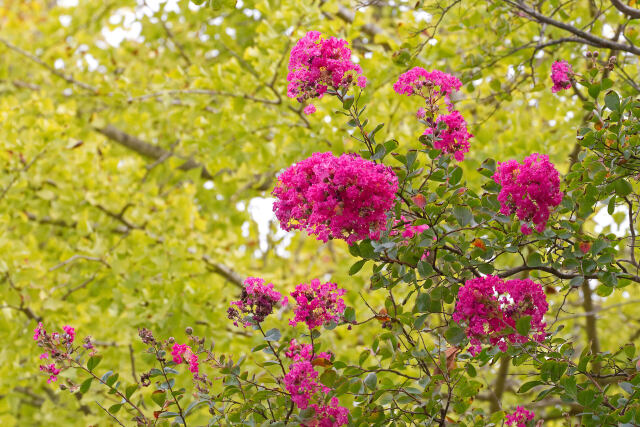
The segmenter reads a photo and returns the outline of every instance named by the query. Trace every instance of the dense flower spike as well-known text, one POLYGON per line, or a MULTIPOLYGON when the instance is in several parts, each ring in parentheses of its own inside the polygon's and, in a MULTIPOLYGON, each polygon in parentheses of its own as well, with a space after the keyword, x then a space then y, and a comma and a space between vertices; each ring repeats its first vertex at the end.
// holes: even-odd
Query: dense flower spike
POLYGON ((468 132, 466 122, 459 111, 454 111, 446 115, 441 115, 436 118, 434 126, 428 127, 424 132, 425 135, 433 135, 433 142, 434 148, 441 150, 446 153, 453 154, 456 161, 464 161, 464 153, 469 152, 470 145, 468 140, 474 136, 468 132))
POLYGON ((542 342, 546 336, 543 318, 548 309, 545 293, 540 285, 529 279, 517 279, 505 281, 495 276, 487 276, 468 280, 458 293, 458 300, 453 318, 455 322, 466 324, 466 334, 469 338, 472 346, 470 351, 474 356, 481 351, 481 346, 484 341, 488 341, 492 345, 497 345, 502 351, 506 351, 508 343, 522 343, 527 342, 528 338, 519 334, 515 331, 516 321, 525 316, 531 316, 531 324, 530 333, 535 341, 542 342))
POLYGON ((398 187, 398 179, 389 167, 366 160, 355 154, 343 154, 339 158, 330 153, 314 153, 312 156, 290 167, 278 177, 278 183, 272 194, 277 198, 274 204, 274 211, 284 230, 306 230, 308 234, 317 236, 317 240, 343 239, 352 245, 355 241, 367 238, 377 240, 385 227, 386 213, 393 205, 398 187))
MULTIPOLYGON (((513 159, 500 164, 493 178, 495 182, 502 186, 498 198, 501 205, 500 212, 505 215, 516 214, 519 219, 524 222, 532 222, 535 226, 536 231, 543 232, 550 215, 550 209, 559 205, 563 197, 563 193, 559 190, 560 182, 559 174, 547 156, 535 153, 525 158, 522 165, 513 159)), ((521 229, 524 234, 530 234, 531 230, 527 224, 523 224, 521 229)))
POLYGON ((284 377, 284 382, 286 390, 291 394, 291 398, 298 408, 303 410, 309 407, 310 402, 313 396, 317 393, 328 393, 330 389, 316 381, 318 375, 310 361, 303 360, 298 362, 292 363, 289 367, 289 371, 284 377))
POLYGON ((559 91, 569 89, 571 86, 571 77, 574 75, 571 65, 564 61, 555 61, 552 65, 551 70, 552 68, 551 78, 553 83, 552 92, 555 93, 559 91))
POLYGON ((299 284, 291 295, 296 302, 296 306, 294 310, 295 317, 290 321, 290 325, 294 326, 300 323, 304 323, 311 329, 332 322, 340 322, 345 308, 345 304, 342 298, 346 291, 338 288, 336 284, 332 283, 321 283, 318 279, 314 279, 308 284, 305 283, 299 284))
POLYGON ((188 363, 190 372, 194 375, 194 377, 198 375, 199 369, 198 356, 194 353, 189 345, 175 343, 172 348, 171 354, 173 357, 173 363, 180 364, 184 362, 188 363))
POLYGON ((533 412, 527 410, 520 406, 517 406, 515 411, 511 414, 506 414, 506 425, 511 426, 522 427, 526 427, 526 422, 534 419, 535 415, 533 412))
MULTIPOLYGON (((352 54, 347 41, 335 37, 323 38, 319 31, 311 31, 296 43, 291 52, 288 68, 289 72, 287 78, 289 82, 288 89, 288 97, 297 99, 301 103, 312 98, 321 98, 329 88, 346 90, 355 83, 363 89, 366 85, 367 81, 365 77, 360 75, 362 71, 360 66, 352 62, 351 58, 352 54)), ((305 114, 310 114, 309 106, 305 108, 305 114)))
POLYGON ((234 320, 234 324, 238 327, 238 319, 242 322, 244 326, 256 325, 262 322, 266 317, 272 313, 275 305, 279 303, 286 306, 287 300, 286 296, 283 298, 281 294, 273 289, 274 285, 270 283, 265 286, 263 278, 249 277, 244 282, 245 287, 242 293, 240 300, 231 302, 232 307, 229 308, 227 312, 230 319, 234 320), (246 315, 243 320, 243 314, 246 315))

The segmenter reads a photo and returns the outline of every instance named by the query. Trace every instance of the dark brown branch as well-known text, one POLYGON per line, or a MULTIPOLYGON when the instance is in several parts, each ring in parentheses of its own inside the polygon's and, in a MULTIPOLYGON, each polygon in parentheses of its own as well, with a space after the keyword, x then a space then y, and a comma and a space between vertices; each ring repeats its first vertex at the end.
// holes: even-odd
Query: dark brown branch
POLYGON ((207 265, 212 272, 218 274, 226 279, 234 285, 242 289, 244 288, 244 278, 238 273, 229 267, 225 265, 215 262, 206 255, 202 255, 202 259, 207 265))
MULTIPOLYGON (((157 160, 167 156, 167 151, 162 148, 142 140, 119 129, 114 126, 109 124, 103 128, 95 128, 95 130, 108 138, 121 145, 132 150, 145 157, 157 160)), ((211 175, 204 165, 195 161, 191 157, 177 169, 185 171, 197 168, 201 168, 201 176, 205 179, 213 179, 213 175, 211 175)))
POLYGON ((585 41, 585 43, 608 49, 623 51, 631 53, 635 55, 640 55, 640 48, 635 46, 618 42, 604 38, 599 37, 568 24, 558 21, 540 13, 524 4, 522 1, 505 0, 505 2, 520 10, 530 17, 539 22, 547 24, 571 33, 579 37, 585 41))
POLYGON ((624 14, 633 19, 637 19, 640 18, 640 10, 631 7, 624 3, 620 0, 610 0, 614 7, 624 14))

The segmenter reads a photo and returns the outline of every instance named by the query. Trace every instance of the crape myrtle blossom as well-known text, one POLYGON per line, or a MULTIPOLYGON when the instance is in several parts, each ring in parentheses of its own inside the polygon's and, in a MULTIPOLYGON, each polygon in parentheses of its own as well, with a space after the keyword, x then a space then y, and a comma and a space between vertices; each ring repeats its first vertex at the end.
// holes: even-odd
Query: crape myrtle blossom
POLYGON ((294 362, 289 366, 289 371, 284 377, 285 389, 290 393, 292 401, 301 411, 312 407, 315 411, 315 415, 311 421, 305 423, 306 426, 316 426, 329 427, 347 425, 349 412, 347 408, 339 406, 339 401, 336 397, 332 397, 328 404, 324 404, 325 396, 332 390, 318 381, 319 373, 315 370, 314 361, 321 359, 329 360, 331 356, 327 351, 314 354, 312 345, 298 343, 295 339, 290 342, 289 348, 284 354, 294 362))
POLYGON ((552 64, 551 71, 551 78, 553 83, 552 92, 554 93, 571 88, 571 79, 574 73, 570 64, 565 61, 556 61, 552 64))
POLYGON ((410 70, 400 75, 393 87, 396 93, 409 96, 413 95, 417 95, 426 99, 429 104, 433 104, 439 99, 444 97, 446 103, 450 106, 450 94, 455 91, 458 91, 462 85, 461 81, 457 77, 439 70, 428 71, 420 67, 415 67, 410 70))
POLYGON ((317 239, 325 242, 331 239, 345 239, 349 245, 366 238, 378 241, 381 231, 385 229, 386 212, 393 206, 398 185, 397 177, 390 167, 364 159, 355 154, 343 154, 338 157, 328 153, 315 153, 310 157, 288 168, 278 178, 278 182, 272 193, 276 199, 273 209, 284 231, 304 230, 311 235, 316 235, 317 239))
POLYGON ((265 285, 263 279, 254 277, 248 277, 244 282, 244 288, 242 292, 240 300, 231 302, 232 307, 227 310, 228 318, 234 320, 234 325, 238 326, 238 320, 246 327, 247 326, 260 324, 266 317, 272 313, 275 305, 279 303, 283 306, 287 304, 287 297, 283 298, 281 294, 273 289, 274 285, 271 283, 265 285), (246 315, 243 319, 243 314, 246 315))
MULTIPOLYGON (((560 180, 558 172, 547 156, 534 153, 524 159, 522 164, 514 160, 500 163, 492 179, 502 187, 498 196, 501 207, 500 212, 505 215, 511 215, 515 213, 520 220, 527 223, 533 223, 537 232, 544 231, 552 209, 561 203, 564 194, 559 190, 560 180)), ((521 232, 529 235, 532 231, 527 224, 522 224, 521 232)))
POLYGON ((408 218, 401 214, 400 220, 396 219, 393 224, 393 229, 389 233, 390 236, 394 236, 400 234, 406 239, 410 239, 424 231, 429 229, 429 225, 425 224, 419 225, 412 225, 411 219, 408 218))
POLYGON ((429 127, 424 131, 424 135, 433 135, 433 147, 440 150, 445 153, 452 154, 457 161, 463 161, 465 153, 469 152, 470 147, 469 140, 473 135, 468 132, 466 122, 460 112, 454 111, 449 114, 441 115, 437 117, 433 126, 429 127))
POLYGON ((511 414, 506 414, 506 426, 522 427, 526 427, 526 422, 534 419, 535 415, 533 412, 527 410, 521 406, 517 406, 515 411, 511 414))
MULTIPOLYGON (((321 98, 329 88, 347 90, 354 84, 362 88, 366 87, 367 79, 362 75, 362 68, 351 60, 352 53, 348 46, 348 42, 342 39, 331 37, 325 38, 319 31, 311 31, 298 41, 291 51, 288 67, 289 72, 287 76, 288 86, 287 96, 297 99, 301 103, 313 98, 321 98)), ((315 111, 315 107, 307 106, 304 112, 309 115, 315 111)))
POLYGON ((294 311, 295 317, 289 322, 292 327, 300 323, 305 323, 309 329, 333 322, 341 322, 343 313, 346 307, 342 297, 346 291, 337 287, 335 283, 321 283, 318 279, 314 279, 308 284, 304 283, 297 285, 291 296, 296 304, 294 311))
POLYGON ((177 364, 188 363, 189 367, 189 371, 196 377, 197 377, 199 373, 199 369, 198 356, 194 353, 189 345, 183 344, 179 344, 175 343, 172 347, 171 355, 173 356, 173 362, 177 364))
POLYGON ((39 360, 47 360, 51 358, 53 362, 39 366, 40 371, 49 374, 48 383, 56 382, 61 369, 56 364, 60 366, 64 365, 64 362, 69 360, 71 355, 74 351, 73 343, 75 339, 75 328, 68 325, 63 326, 63 333, 55 332, 48 334, 41 321, 34 330, 33 339, 39 347, 43 348, 43 353, 39 356, 39 360))
POLYGON ((548 305, 542 286, 529 279, 517 279, 505 281, 496 276, 486 276, 468 280, 458 293, 458 299, 453 316, 453 320, 465 326, 467 335, 471 344, 470 353, 475 356, 481 351, 483 341, 496 346, 502 351, 506 351, 508 343, 524 343, 531 339, 517 333, 515 329, 517 320, 526 316, 531 316, 530 332, 532 341, 542 342, 546 338, 544 315, 548 310, 548 305))

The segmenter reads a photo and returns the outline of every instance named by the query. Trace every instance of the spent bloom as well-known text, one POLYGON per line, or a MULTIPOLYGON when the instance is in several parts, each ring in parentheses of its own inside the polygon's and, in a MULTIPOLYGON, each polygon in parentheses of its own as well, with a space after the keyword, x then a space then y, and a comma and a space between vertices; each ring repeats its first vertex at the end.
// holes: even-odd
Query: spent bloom
POLYGON ((308 99, 315 98, 321 98, 329 88, 346 90, 355 83, 360 87, 366 87, 366 78, 361 75, 362 71, 360 66, 351 61, 352 53, 348 46, 348 41, 333 37, 324 38, 319 31, 311 31, 298 41, 291 51, 287 79, 289 83, 288 88, 288 97, 297 99, 301 103, 308 99))
POLYGON ((439 115, 436 119, 434 125, 429 127, 424 131, 424 135, 433 135, 433 147, 440 150, 445 153, 452 154, 457 161, 464 161, 464 153, 469 152, 470 145, 468 140, 474 136, 467 131, 467 125, 465 120, 459 111, 454 111, 445 115, 439 115))
POLYGON ((273 289, 274 285, 271 283, 265 285, 264 279, 253 277, 248 277, 244 283, 244 288, 240 300, 231 302, 232 307, 229 308, 227 312, 230 319, 234 320, 234 324, 238 327, 238 319, 242 322, 244 326, 256 325, 260 323, 273 312, 274 306, 279 303, 286 306, 287 300, 286 296, 283 298, 281 294, 273 289), (242 317, 244 313, 244 320, 242 317))
POLYGON ((292 327, 300 323, 304 323, 311 329, 332 322, 340 322, 342 319, 342 315, 346 307, 342 296, 347 291, 337 288, 337 284, 331 283, 321 283, 318 279, 314 279, 308 284, 304 283, 297 285, 295 289, 291 294, 296 303, 294 310, 295 317, 289 322, 292 327))
POLYGON ((526 427, 526 422, 534 419, 535 414, 532 412, 527 410, 520 406, 517 406, 515 411, 511 414, 506 414, 506 425, 511 426, 522 427, 526 427))
POLYGON ((505 281, 496 276, 486 276, 468 280, 458 293, 458 300, 452 320, 466 325, 466 335, 470 339, 471 347, 470 351, 474 356, 481 351, 483 341, 496 346, 502 351, 506 351, 508 343, 526 343, 529 338, 518 334, 515 329, 516 323, 521 317, 530 316, 530 333, 535 341, 542 342, 546 336, 545 330, 546 324, 543 320, 543 316, 548 310, 548 305, 542 286, 529 279, 517 279, 505 281))
POLYGON ((173 362, 177 364, 188 363, 190 372, 194 375, 194 377, 198 375, 199 369, 198 356, 194 353, 189 345, 183 344, 179 344, 175 343, 172 348, 171 354, 173 357, 173 362))
POLYGON ((534 223, 536 231, 541 232, 545 229, 552 208, 557 206, 562 202, 563 194, 559 189, 560 181, 558 172, 547 156, 535 153, 525 158, 522 164, 514 160, 500 163, 496 172, 493 176, 494 181, 502 186, 498 198, 501 205, 500 212, 505 215, 516 214, 520 221, 525 222, 520 230, 525 234, 530 234, 531 230, 526 223, 534 223))
POLYGON ((385 229, 386 213, 393 205, 398 187, 398 179, 390 167, 366 160, 355 154, 342 154, 339 158, 328 152, 326 153, 315 153, 310 157, 290 167, 278 177, 278 182, 272 194, 275 196, 274 211, 284 230, 306 230, 309 235, 317 235, 317 239, 325 242, 331 239, 345 239, 349 245, 366 238, 379 239, 381 230, 385 229))
POLYGON ((571 88, 571 78, 574 73, 570 64, 565 61, 556 61, 552 64, 551 71, 551 78, 553 83, 552 92, 554 93, 571 88))

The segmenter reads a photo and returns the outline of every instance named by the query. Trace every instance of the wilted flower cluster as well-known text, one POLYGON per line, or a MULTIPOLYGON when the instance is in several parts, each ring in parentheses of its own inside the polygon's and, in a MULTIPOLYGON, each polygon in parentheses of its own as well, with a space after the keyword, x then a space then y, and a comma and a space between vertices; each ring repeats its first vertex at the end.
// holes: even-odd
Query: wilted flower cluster
POLYGON ((275 305, 279 303, 286 306, 287 300, 286 296, 283 298, 281 294, 273 289, 273 284, 264 285, 264 280, 260 278, 248 277, 244 283, 244 287, 240 300, 231 302, 232 306, 227 311, 229 319, 234 320, 234 324, 238 327, 238 321, 241 321, 245 327, 261 323, 265 318, 272 313, 275 305), (243 319, 243 314, 246 315, 243 319))
MULTIPOLYGON (((56 366, 56 363, 63 365, 65 361, 69 359, 69 355, 74 352, 73 343, 75 339, 75 329, 67 325, 63 326, 63 333, 55 332, 48 334, 42 323, 40 321, 34 331, 33 340, 43 349, 43 353, 39 357, 40 360, 46 360, 51 358, 54 362, 38 366, 41 371, 49 374, 48 383, 57 382, 57 375, 61 372, 60 368, 56 366)), ((88 336, 84 341, 83 347, 87 349, 93 349, 93 345, 88 336)))
POLYGON ((534 419, 535 414, 532 412, 527 410, 520 406, 517 406, 515 411, 511 414, 506 414, 506 425, 511 426, 515 425, 517 427, 526 427, 526 422, 534 419))
MULTIPOLYGON (((289 82, 288 89, 288 97, 297 99, 301 103, 308 99, 322 97, 329 88, 346 90, 354 83, 361 87, 366 87, 366 77, 361 75, 362 71, 360 66, 351 61, 352 52, 348 47, 348 41, 333 37, 323 38, 319 31, 311 31, 296 43, 291 52, 288 68, 289 72, 287 78, 289 82)), ((307 107, 304 112, 311 115, 316 109, 307 107)))
POLYGON ((295 290, 291 294, 296 303, 294 311, 295 317, 289 322, 292 327, 300 323, 304 323, 311 329, 332 322, 340 322, 346 306, 342 297, 345 293, 345 289, 339 289, 335 283, 321 283, 318 279, 314 279, 308 284, 304 283, 297 285, 295 290))
POLYGON ((317 235, 317 239, 325 242, 331 239, 343 239, 352 245, 355 241, 367 238, 377 240, 385 227, 386 213, 393 205, 398 185, 398 179, 389 167, 366 160, 355 154, 342 154, 339 158, 328 152, 326 153, 315 153, 310 157, 290 167, 278 177, 278 183, 273 192, 275 198, 274 211, 284 230, 306 230, 309 235, 317 235))
POLYGON ((171 354, 173 357, 173 362, 177 364, 188 363, 190 372, 195 376, 197 376, 199 372, 199 368, 198 357, 192 350, 190 346, 185 344, 179 344, 175 343, 172 348, 171 354))
POLYGON ((546 297, 541 286, 529 279, 517 279, 505 281, 495 276, 487 276, 468 280, 458 293, 458 300, 453 316, 453 320, 466 326, 466 334, 471 344, 470 352, 474 355, 479 354, 483 341, 498 346, 501 351, 506 351, 508 343, 522 343, 527 342, 528 338, 517 333, 515 329, 517 321, 522 317, 531 316, 530 325, 530 333, 534 341, 542 342, 546 336, 543 318, 548 309, 546 297))
POLYGON ((349 410, 340 406, 337 397, 330 398, 329 404, 323 404, 324 396, 332 390, 318 381, 319 374, 314 367, 314 361, 321 359, 330 360, 331 354, 324 352, 313 355, 313 349, 311 345, 299 344, 296 340, 292 340, 288 350, 284 354, 294 362, 289 366, 289 371, 284 377, 285 388, 291 395, 292 400, 299 409, 303 410, 311 407, 315 410, 315 415, 311 425, 329 427, 347 425, 349 410))
POLYGON ((565 61, 556 61, 552 64, 551 71, 552 69, 551 78, 553 83, 552 92, 555 93, 559 91, 569 89, 571 86, 571 78, 574 73, 571 66, 565 61))
POLYGON ((424 131, 424 135, 433 135, 433 147, 449 154, 453 154, 456 161, 463 161, 465 153, 469 152, 470 147, 469 140, 473 135, 468 132, 466 122, 459 111, 454 111, 445 115, 440 115, 436 118, 434 126, 429 127, 424 131))
POLYGON ((418 119, 424 119, 428 126, 424 132, 432 143, 434 148, 441 150, 443 153, 452 154, 457 161, 464 161, 464 154, 468 152, 470 147, 469 140, 473 135, 468 131, 466 122, 460 113, 454 109, 450 96, 452 92, 459 90, 462 84, 457 77, 439 70, 427 71, 419 66, 414 68, 400 75, 394 86, 394 90, 400 95, 417 95, 425 99, 427 108, 420 107, 415 114, 418 119), (450 114, 439 115, 438 103, 442 98, 450 114))
MULTIPOLYGON (((516 214, 521 221, 534 223, 537 232, 543 231, 549 218, 551 208, 558 206, 562 202, 563 194, 559 189, 560 185, 559 174, 547 156, 535 153, 525 158, 522 164, 514 160, 500 163, 496 172, 493 176, 494 181, 502 186, 498 198, 501 205, 500 212, 505 215, 516 214)), ((533 232, 527 224, 522 224, 521 230, 525 235, 533 232)))

